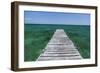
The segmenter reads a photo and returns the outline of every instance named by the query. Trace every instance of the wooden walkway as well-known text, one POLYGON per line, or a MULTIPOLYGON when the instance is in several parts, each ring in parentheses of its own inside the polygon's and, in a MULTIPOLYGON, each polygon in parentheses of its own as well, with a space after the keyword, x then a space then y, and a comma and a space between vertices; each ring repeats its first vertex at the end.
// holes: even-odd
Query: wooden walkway
POLYGON ((80 54, 76 48, 73 43, 66 34, 63 29, 57 29, 54 34, 53 36, 43 51, 38 58, 37 61, 41 61, 56 60, 69 60, 82 59, 82 58, 80 54))

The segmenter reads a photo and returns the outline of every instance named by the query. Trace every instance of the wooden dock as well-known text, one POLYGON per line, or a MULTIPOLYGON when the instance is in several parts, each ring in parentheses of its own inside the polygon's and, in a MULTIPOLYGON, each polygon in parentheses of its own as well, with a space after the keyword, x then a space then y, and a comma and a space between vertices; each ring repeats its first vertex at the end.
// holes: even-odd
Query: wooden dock
POLYGON ((73 60, 82 59, 81 55, 80 54, 74 45, 74 44, 67 35, 64 31, 63 29, 57 29, 54 33, 54 34, 49 42, 43 51, 38 58, 37 61, 41 61, 56 60, 73 60))

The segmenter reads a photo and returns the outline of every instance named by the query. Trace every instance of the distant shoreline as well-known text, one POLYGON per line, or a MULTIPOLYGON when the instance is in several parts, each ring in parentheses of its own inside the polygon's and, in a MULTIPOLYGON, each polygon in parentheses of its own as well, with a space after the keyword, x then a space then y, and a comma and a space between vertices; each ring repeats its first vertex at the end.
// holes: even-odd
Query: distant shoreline
POLYGON ((34 24, 36 23, 32 24, 25 23, 25 25, 51 25, 56 26, 54 25, 61 26, 59 25, 68 26, 78 26, 76 25, 81 26, 91 26, 89 25, 84 25, 72 24, 66 24, 68 25, 64 24, 34 24))

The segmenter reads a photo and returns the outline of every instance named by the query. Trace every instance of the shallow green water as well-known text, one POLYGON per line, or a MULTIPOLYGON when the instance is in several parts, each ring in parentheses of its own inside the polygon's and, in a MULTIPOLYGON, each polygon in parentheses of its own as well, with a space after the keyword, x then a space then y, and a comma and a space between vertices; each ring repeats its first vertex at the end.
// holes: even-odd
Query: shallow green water
POLYGON ((86 25, 57 25, 47 24, 49 25, 43 24, 25 24, 24 27, 24 36, 25 34, 24 41, 24 61, 35 61, 38 57, 47 44, 51 38, 56 29, 64 29, 64 30, 70 38, 72 40, 79 51, 83 58, 90 58, 90 26, 86 25))

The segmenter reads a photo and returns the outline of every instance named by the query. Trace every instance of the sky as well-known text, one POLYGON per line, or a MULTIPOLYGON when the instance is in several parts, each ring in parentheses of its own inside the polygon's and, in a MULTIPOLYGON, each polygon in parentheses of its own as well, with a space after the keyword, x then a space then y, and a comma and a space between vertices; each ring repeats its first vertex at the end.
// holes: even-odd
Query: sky
POLYGON ((50 12, 36 11, 24 11, 24 23, 27 24, 57 24, 72 25, 90 25, 90 14, 80 13, 69 13, 65 12, 67 13, 61 12, 50 12))

